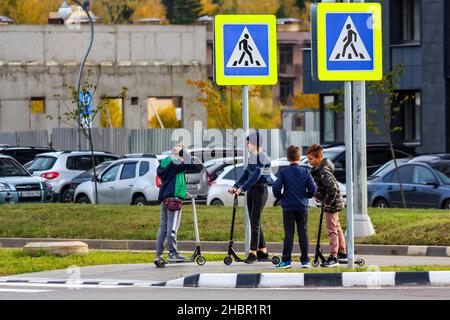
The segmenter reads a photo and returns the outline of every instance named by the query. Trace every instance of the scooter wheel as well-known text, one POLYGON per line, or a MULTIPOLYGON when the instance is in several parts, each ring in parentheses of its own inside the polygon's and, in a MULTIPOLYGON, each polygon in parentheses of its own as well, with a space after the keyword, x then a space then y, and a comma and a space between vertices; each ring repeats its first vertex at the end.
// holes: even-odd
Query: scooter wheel
POLYGON ((165 268, 166 262, 163 260, 159 260, 154 262, 157 268, 165 268))
POLYGON ((206 258, 203 256, 198 256, 196 259, 196 263, 201 266, 205 264, 206 262, 206 258))
POLYGON ((277 265, 279 264, 281 260, 280 257, 276 256, 273 256, 272 259, 272 264, 277 265))
POLYGON ((359 266, 363 266, 367 263, 366 262, 364 258, 360 258, 356 259, 355 263, 359 266))
POLYGON ((231 265, 233 261, 231 257, 230 256, 226 256, 228 257, 225 257, 223 261, 225 265, 231 265))
POLYGON ((318 267, 320 263, 319 262, 318 260, 314 260, 312 264, 314 267, 318 267))

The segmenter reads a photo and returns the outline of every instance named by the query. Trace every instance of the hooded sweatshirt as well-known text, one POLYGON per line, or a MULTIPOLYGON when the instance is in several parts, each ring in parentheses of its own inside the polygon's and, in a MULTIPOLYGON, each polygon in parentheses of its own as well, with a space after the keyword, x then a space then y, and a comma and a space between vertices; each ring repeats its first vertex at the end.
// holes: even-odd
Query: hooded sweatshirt
POLYGON ((327 158, 324 158, 322 162, 318 168, 313 168, 311 173, 317 185, 317 191, 315 197, 319 199, 324 205, 330 207, 326 210, 329 212, 334 212, 341 211, 344 207, 344 201, 336 179, 333 174, 335 168, 333 162, 327 158))

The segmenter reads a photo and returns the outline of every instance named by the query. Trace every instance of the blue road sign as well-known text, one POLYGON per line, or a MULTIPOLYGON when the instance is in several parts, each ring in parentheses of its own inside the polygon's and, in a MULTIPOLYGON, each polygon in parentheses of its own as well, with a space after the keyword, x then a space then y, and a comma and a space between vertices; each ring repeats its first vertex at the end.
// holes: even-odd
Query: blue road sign
POLYGON ((265 76, 269 75, 270 66, 269 57, 269 32, 268 25, 258 24, 226 24, 223 26, 224 48, 224 74, 227 76, 265 76))

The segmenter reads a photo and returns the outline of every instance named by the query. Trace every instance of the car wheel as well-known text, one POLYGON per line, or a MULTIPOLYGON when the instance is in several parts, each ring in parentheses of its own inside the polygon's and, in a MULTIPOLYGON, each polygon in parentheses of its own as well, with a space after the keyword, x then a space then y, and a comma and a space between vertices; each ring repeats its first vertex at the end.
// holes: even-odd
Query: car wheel
POLYGON ((212 200, 212 201, 210 205, 213 206, 224 206, 224 203, 219 199, 216 199, 212 200))
POLYGON ((72 202, 70 197, 69 188, 65 188, 61 194, 60 202, 64 203, 68 203, 72 202))
POLYGON ((80 196, 82 197, 78 198, 77 203, 82 204, 90 204, 90 201, 88 197, 86 196, 80 196))
POLYGON ((389 204, 388 203, 385 199, 381 198, 379 199, 377 199, 374 204, 373 207, 378 208, 389 208, 389 204))
POLYGON ((445 200, 443 205, 443 209, 450 210, 450 199, 446 199, 448 200, 445 200))
POLYGON ((142 206, 146 205, 147 203, 146 198, 143 196, 139 196, 135 198, 133 202, 133 205, 142 206))

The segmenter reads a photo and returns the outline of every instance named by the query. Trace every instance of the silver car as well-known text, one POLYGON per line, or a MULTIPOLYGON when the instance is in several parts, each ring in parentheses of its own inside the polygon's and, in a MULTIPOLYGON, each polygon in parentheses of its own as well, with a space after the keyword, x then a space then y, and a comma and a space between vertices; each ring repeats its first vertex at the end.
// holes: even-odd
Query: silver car
MULTIPOLYGON (((156 174, 157 167, 159 166, 159 160, 155 157, 144 157, 140 158, 125 158, 114 162, 99 176, 99 180, 97 184, 98 194, 98 204, 130 204, 137 205, 154 204, 158 203, 158 199, 160 182, 156 174)), ((94 203, 95 195, 95 184, 92 180, 81 183, 76 189, 75 194, 75 202, 80 203, 94 203)))
POLYGON ((30 203, 31 202, 49 202, 52 200, 53 196, 52 186, 45 179, 31 176, 17 161, 10 157, 0 155, 0 204, 30 203))
MULTIPOLYGON (((88 151, 61 151, 57 152, 54 152, 39 154, 28 168, 28 170, 32 175, 44 178, 52 185, 54 193, 54 201, 66 202, 70 202, 70 184, 73 178, 92 168, 92 164, 91 153, 88 151)), ((117 160, 120 156, 105 152, 94 152, 95 159, 97 165, 106 161, 112 161, 117 160)))

